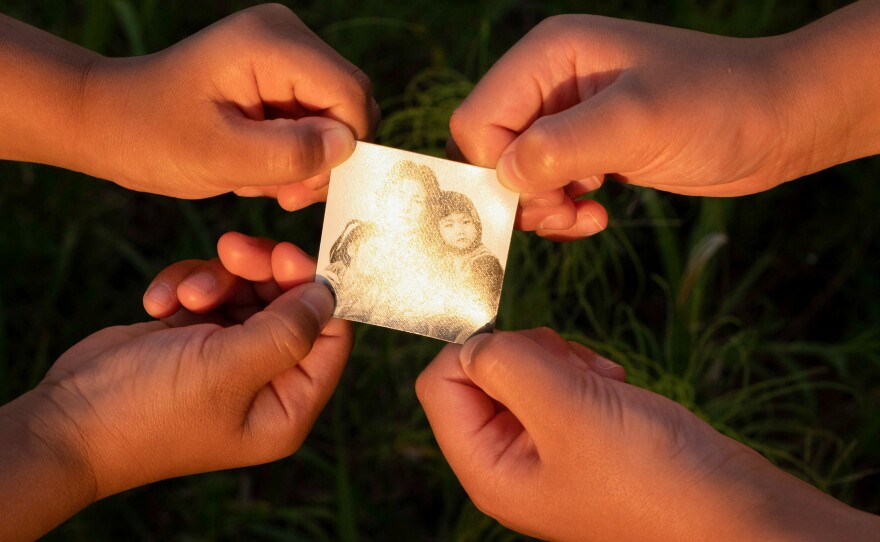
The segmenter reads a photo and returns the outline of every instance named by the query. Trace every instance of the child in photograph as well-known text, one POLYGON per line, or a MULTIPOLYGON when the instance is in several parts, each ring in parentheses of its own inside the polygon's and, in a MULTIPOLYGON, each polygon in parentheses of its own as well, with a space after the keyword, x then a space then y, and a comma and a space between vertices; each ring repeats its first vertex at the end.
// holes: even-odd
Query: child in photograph
POLYGON ((365 240, 376 235, 376 225, 355 219, 348 222, 342 233, 332 246, 330 252, 330 263, 325 269, 323 274, 327 284, 333 293, 337 301, 337 310, 352 319, 358 320, 368 316, 368 311, 365 311, 365 297, 370 291, 371 277, 364 273, 364 265, 360 258, 365 240))
POLYGON ((444 191, 439 198, 438 227, 439 237, 443 244, 446 255, 445 260, 461 284, 473 289, 481 306, 490 314, 495 314, 503 279, 503 269, 498 259, 482 242, 482 224, 478 213, 470 198, 458 192, 444 191))
POLYGON ((483 243, 483 228, 479 213, 470 198, 458 192, 446 191, 440 194, 436 210, 436 232, 435 237, 446 280, 446 285, 451 291, 447 298, 451 305, 445 313, 446 317, 443 334, 447 340, 459 342, 474 332, 474 324, 486 324, 493 320, 497 310, 504 270, 497 258, 483 243))

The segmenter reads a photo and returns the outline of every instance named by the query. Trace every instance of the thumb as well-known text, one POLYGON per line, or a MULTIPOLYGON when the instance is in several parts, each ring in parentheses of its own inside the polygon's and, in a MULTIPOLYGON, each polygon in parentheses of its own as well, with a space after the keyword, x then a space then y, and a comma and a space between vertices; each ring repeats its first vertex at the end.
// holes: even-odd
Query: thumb
POLYGON ((506 407, 522 424, 525 429, 540 446, 541 439, 559 428, 551 421, 556 413, 567 412, 567 405, 583 384, 582 377, 589 372, 580 360, 576 364, 564 356, 576 356, 567 347, 565 354, 546 348, 524 333, 508 332, 497 332, 493 334, 481 334, 469 340, 460 351, 459 359, 464 375, 493 399, 506 407))
POLYGON ((310 283, 295 288, 281 295, 263 310, 253 315, 241 325, 218 330, 207 338, 202 351, 204 357, 220 365, 220 371, 252 392, 260 389, 285 370, 295 366, 309 354, 316 339, 331 317, 334 309, 334 300, 328 289, 320 284, 310 283))
POLYGON ((356 142, 351 130, 342 122, 322 117, 307 117, 296 119, 279 118, 268 120, 253 120, 242 117, 237 122, 236 133, 232 143, 237 148, 228 155, 235 158, 228 178, 235 183, 234 189, 244 186, 267 186, 284 185, 301 181, 325 172, 340 164, 352 154, 356 142))
POLYGON ((564 187, 574 180, 611 173, 621 173, 643 167, 652 142, 648 128, 648 110, 634 92, 627 89, 625 82, 620 81, 595 96, 566 110, 539 118, 506 148, 496 166, 499 180, 510 189, 519 192, 542 192, 564 187))

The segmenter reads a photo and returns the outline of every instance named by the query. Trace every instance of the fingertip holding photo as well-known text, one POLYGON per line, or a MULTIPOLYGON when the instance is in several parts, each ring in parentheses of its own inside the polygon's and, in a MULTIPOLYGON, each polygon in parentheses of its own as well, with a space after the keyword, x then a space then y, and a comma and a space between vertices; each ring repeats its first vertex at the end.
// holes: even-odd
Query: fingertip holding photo
POLYGON ((451 342, 464 343, 470 336, 494 327, 519 194, 503 188, 492 170, 358 141, 352 157, 332 171, 315 278, 330 287, 336 299, 336 317, 419 334, 451 342))

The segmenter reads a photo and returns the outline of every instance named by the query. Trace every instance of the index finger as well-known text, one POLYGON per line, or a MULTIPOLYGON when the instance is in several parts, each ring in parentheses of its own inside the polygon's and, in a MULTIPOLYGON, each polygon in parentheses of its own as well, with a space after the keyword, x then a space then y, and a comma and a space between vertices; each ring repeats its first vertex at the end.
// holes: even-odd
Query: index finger
POLYGON ((554 23, 545 22, 529 32, 494 64, 462 104, 455 110, 450 121, 450 128, 455 145, 470 163, 484 167, 494 168, 504 149, 520 134, 541 116, 557 112, 577 103, 578 96, 573 49, 557 42, 562 37, 549 33, 547 27, 554 23))

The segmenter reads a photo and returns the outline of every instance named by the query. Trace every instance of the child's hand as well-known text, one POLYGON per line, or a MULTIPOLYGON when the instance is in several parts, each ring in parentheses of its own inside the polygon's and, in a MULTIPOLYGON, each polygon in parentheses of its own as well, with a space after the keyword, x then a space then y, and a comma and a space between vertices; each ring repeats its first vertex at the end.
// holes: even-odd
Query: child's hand
POLYGON ((851 509, 782 472, 754 452, 719 433, 679 405, 663 397, 623 382, 623 369, 578 344, 569 343, 548 329, 480 335, 462 346, 448 345, 420 376, 416 389, 441 449, 469 495, 480 509, 511 528, 542 539, 579 541, 596 540, 788 540, 791 533, 820 537, 837 528, 837 533, 824 539, 852 539, 876 518, 851 509))
POLYGON ((160 272, 147 289, 144 298, 144 307, 149 314, 175 326, 206 322, 228 325, 243 322, 253 314, 261 310, 285 291, 307 282, 313 282, 315 274, 315 261, 295 245, 286 242, 278 243, 267 239, 251 237, 231 231, 218 240, 218 258, 207 261, 187 260, 173 264, 160 272))
POLYGON ((606 173, 624 182, 687 195, 730 196, 754 193, 834 164, 880 151, 880 105, 874 98, 880 90, 880 74, 875 66, 880 12, 876 3, 860 2, 792 34, 772 38, 736 39, 638 22, 583 15, 556 16, 537 26, 496 63, 452 116, 449 152, 479 166, 497 167, 499 179, 509 188, 524 193, 518 227, 558 240, 579 239, 604 229, 608 217, 596 202, 571 200, 600 186, 606 173))
MULTIPOLYGON (((331 318, 334 300, 327 288, 305 280, 314 274, 314 263, 292 245, 275 243, 229 233, 220 241, 220 251, 231 270, 249 277, 243 280, 214 262, 206 262, 197 270, 190 266, 189 278, 209 276, 224 286, 202 293, 203 306, 188 305, 196 296, 183 298, 184 303, 201 313, 210 305, 218 323, 188 323, 198 318, 168 308, 163 313, 145 300, 151 313, 179 314, 164 321, 103 329, 74 346, 59 359, 36 390, 35 413, 49 441, 66 443, 93 475, 95 499, 135 486, 170 477, 267 462, 289 455, 297 450, 337 384, 353 343, 349 323, 331 318), (226 311, 219 309, 225 295, 226 311)), ((154 284, 164 283, 177 291, 187 291, 185 262, 162 271, 154 284)))
POLYGON ((354 149, 355 139, 370 139, 380 114, 366 75, 315 36, 287 7, 273 4, 254 7, 228 17, 163 51, 142 57, 94 60, 87 75, 84 100, 83 163, 73 167, 137 190, 184 198, 202 198, 233 191, 246 196, 268 195, 275 198, 289 211, 325 199, 329 169, 345 160, 354 149))

